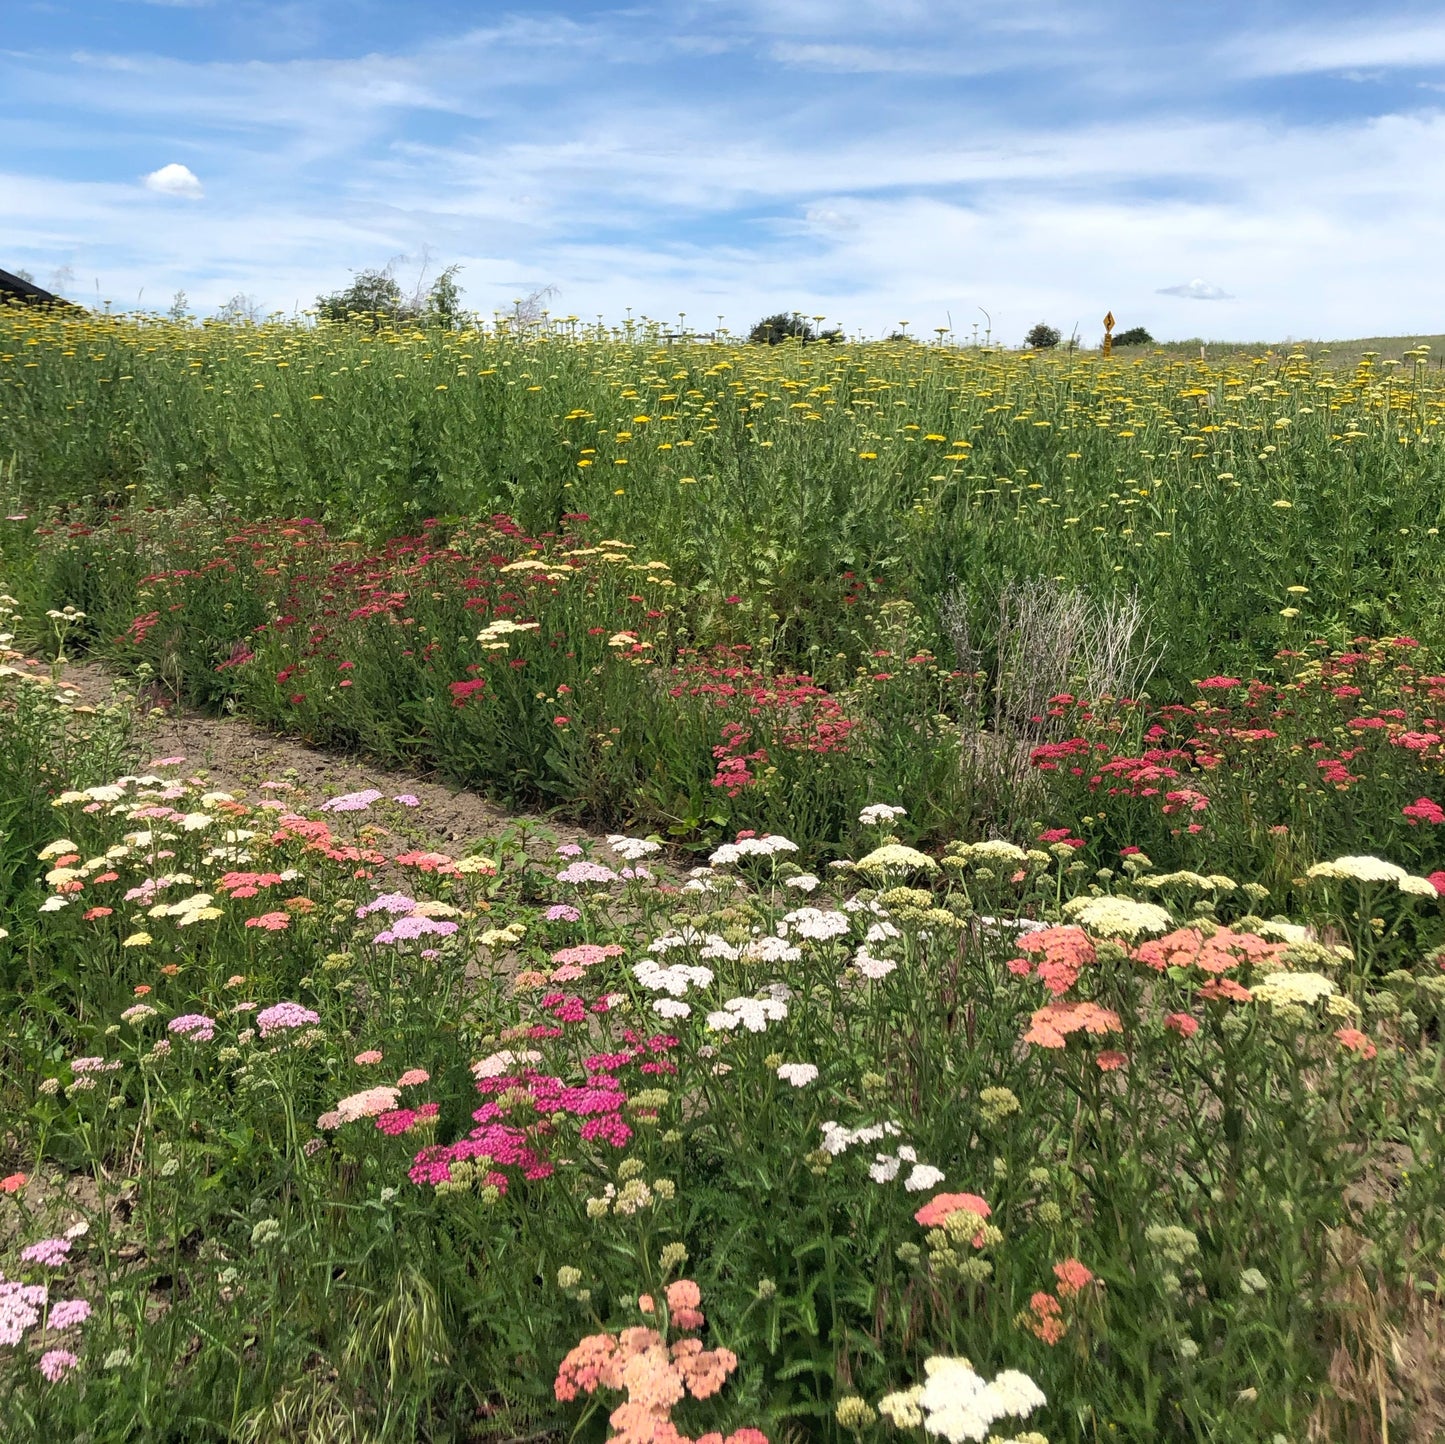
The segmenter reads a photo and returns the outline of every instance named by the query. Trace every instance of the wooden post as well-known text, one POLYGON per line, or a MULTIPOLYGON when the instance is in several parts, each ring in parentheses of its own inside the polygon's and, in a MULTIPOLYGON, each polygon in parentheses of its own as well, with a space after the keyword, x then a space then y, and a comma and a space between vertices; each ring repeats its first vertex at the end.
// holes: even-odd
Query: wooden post
POLYGON ((1102 354, 1105 359, 1111 356, 1113 340, 1112 333, 1115 323, 1114 314, 1109 310, 1103 320, 1103 324, 1105 328, 1105 334, 1102 349, 1102 354))

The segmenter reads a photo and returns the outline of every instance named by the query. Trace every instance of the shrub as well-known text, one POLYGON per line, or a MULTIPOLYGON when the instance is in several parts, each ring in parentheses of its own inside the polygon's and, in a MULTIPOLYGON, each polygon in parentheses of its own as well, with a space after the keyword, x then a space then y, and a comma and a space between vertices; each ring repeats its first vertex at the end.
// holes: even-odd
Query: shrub
POLYGON ((1026 346, 1032 349, 1041 350, 1050 349, 1058 345, 1062 339, 1060 330, 1041 321, 1031 328, 1025 339, 1026 346))

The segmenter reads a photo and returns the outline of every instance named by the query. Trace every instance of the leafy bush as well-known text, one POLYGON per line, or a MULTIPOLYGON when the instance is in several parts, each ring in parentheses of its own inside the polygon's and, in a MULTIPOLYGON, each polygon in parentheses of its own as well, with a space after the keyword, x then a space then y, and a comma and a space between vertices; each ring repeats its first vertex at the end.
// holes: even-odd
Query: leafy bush
POLYGON ((1025 344, 1029 349, 1046 350, 1056 347, 1062 339, 1059 329, 1040 321, 1032 327, 1025 337, 1025 344))
POLYGON ((1127 347, 1153 344, 1154 339, 1147 329, 1141 325, 1127 329, 1117 334, 1114 338, 1114 345, 1127 347))

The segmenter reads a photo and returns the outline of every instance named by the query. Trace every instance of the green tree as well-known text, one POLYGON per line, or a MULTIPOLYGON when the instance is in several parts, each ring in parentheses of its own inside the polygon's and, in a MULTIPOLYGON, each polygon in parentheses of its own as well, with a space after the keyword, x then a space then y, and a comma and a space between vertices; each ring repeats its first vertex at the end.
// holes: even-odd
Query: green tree
POLYGON ((1032 327, 1025 337, 1025 346, 1038 350, 1050 349, 1058 345, 1061 339, 1061 333, 1059 329, 1041 321, 1032 327))
POLYGON ((407 302, 389 264, 385 267, 354 271, 352 284, 340 292, 317 296, 317 314, 320 319, 332 322, 358 321, 369 324, 374 331, 385 325, 412 320, 416 309, 407 302))
POLYGON ((459 264, 453 264, 442 271, 433 283, 427 296, 423 318, 424 324, 443 329, 454 330, 460 328, 468 317, 461 304, 461 292, 455 278, 461 268, 459 264))
POLYGON ((1114 345, 1122 346, 1150 345, 1154 343, 1154 338, 1144 326, 1136 326, 1119 333, 1114 339, 1114 345))

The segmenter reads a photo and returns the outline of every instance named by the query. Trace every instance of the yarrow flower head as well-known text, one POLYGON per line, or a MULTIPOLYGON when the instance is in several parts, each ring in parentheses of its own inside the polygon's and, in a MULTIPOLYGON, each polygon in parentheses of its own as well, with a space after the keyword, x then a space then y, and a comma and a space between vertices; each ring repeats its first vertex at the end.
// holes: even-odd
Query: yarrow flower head
POLYGON ((1105 896, 1074 898, 1064 904, 1064 913, 1095 936, 1113 939, 1122 938, 1132 941, 1144 936, 1166 932, 1174 926, 1174 920, 1168 910, 1159 905, 1121 897, 1105 896))
POLYGON ((179 1016, 171 1020, 167 1026, 168 1031, 196 1043, 208 1043, 214 1040, 216 1021, 204 1015, 189 1014, 179 1016))
POLYGON ((256 1020, 261 1036, 265 1038, 278 1033, 318 1024, 321 1020, 316 1012, 293 1002, 280 1002, 258 1012, 256 1020))
POLYGON ((885 824, 899 817, 907 815, 905 808, 884 803, 875 803, 864 807, 859 815, 859 823, 866 826, 885 824))
POLYGON ((853 864, 855 870, 867 873, 885 874, 889 872, 935 872, 938 868, 937 862, 926 854, 901 844, 888 843, 872 851, 853 864))

